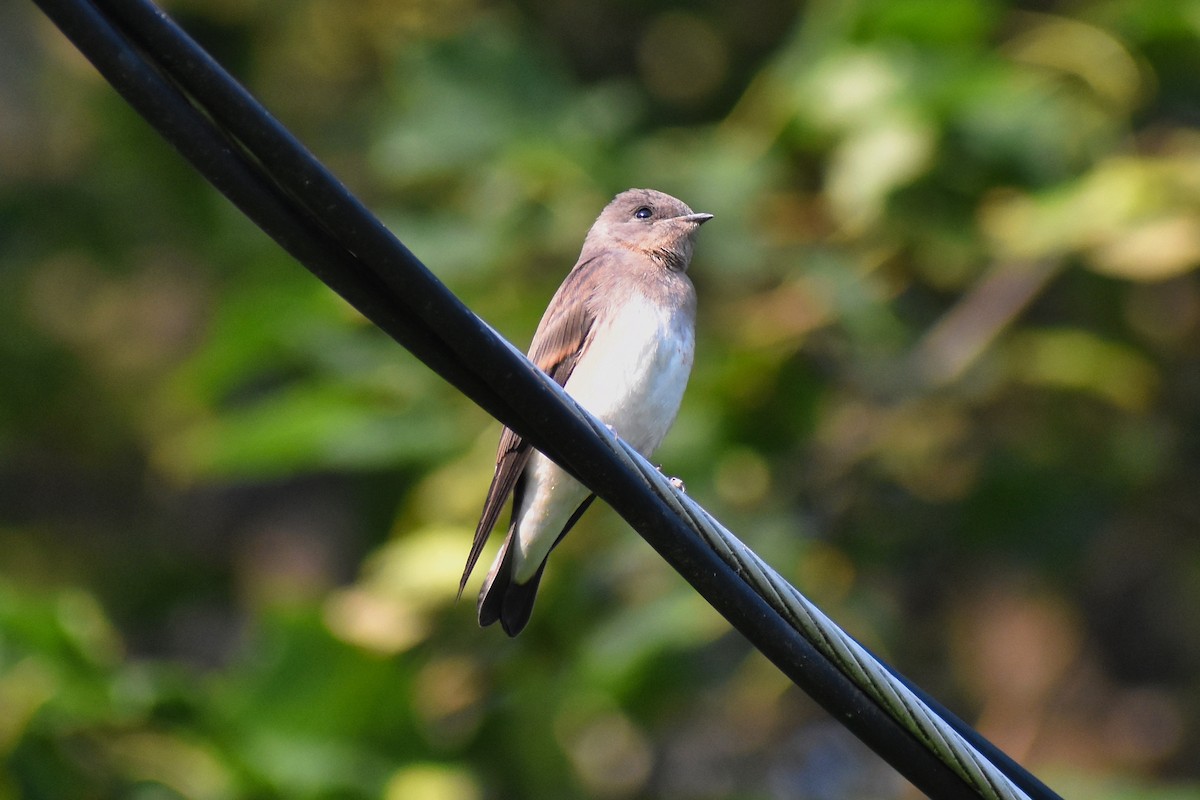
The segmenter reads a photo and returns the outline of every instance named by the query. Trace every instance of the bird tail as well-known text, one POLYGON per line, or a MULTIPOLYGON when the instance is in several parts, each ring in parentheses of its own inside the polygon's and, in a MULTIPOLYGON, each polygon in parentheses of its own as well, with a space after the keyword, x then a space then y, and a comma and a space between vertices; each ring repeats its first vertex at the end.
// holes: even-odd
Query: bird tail
MULTIPOLYGON (((477 606, 479 626, 485 627, 499 621, 509 637, 516 637, 528 623, 549 552, 529 581, 519 583, 513 580, 512 545, 516 531, 515 524, 510 529, 492 566, 482 585, 477 606)), ((595 494, 589 494, 573 513, 550 549, 552 551, 571 529, 595 499, 595 494)))
POLYGON ((477 608, 479 624, 485 627, 499 621, 507 634, 511 637, 518 635, 528 623, 546 562, 542 562, 535 574, 526 583, 517 583, 513 578, 512 552, 511 548, 512 538, 511 533, 502 546, 502 550, 485 579, 480 593, 477 608))

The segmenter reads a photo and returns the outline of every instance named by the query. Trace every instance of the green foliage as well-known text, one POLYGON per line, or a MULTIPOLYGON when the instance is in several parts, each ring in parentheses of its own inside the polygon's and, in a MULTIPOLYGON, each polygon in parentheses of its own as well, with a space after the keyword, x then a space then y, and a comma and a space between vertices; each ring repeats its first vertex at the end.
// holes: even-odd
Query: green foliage
MULTIPOLYGON (((701 303, 697 366, 677 426, 656 458, 702 502, 853 632, 1070 797, 1195 796, 1200 643, 1191 620, 1200 599, 1195 495, 1200 397, 1200 144, 1193 101, 1200 92, 1200 31, 1195 3, 1095 0, 1036 11, 996 0, 869 0, 656 7, 617 5, 178 0, 169 8, 488 322, 523 347, 595 215, 616 190, 652 185, 717 216, 701 233, 693 272, 701 303)), ((608 510, 593 510, 554 556, 530 629, 514 642, 474 626, 470 597, 455 603, 457 581, 492 465, 497 426, 278 251, 150 132, 33 9, 10 3, 0 18, 0 798, 899 797, 900 782, 745 645, 608 510)))

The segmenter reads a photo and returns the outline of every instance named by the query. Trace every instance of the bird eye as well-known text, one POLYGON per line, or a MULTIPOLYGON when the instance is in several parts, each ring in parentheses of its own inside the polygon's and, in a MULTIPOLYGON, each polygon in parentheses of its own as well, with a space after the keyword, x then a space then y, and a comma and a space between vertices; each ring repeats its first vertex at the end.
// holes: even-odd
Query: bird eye
POLYGON ((644 206, 637 209, 634 214, 634 217, 638 219, 649 219, 653 213, 651 208, 644 206))

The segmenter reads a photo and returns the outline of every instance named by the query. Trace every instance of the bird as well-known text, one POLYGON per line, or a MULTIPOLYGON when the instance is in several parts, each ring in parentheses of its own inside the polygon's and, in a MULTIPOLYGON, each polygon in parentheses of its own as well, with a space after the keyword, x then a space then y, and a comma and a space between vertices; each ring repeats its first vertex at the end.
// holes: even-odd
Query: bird
MULTIPOLYGON (((696 292, 687 272, 693 254, 695 233, 713 214, 694 212, 677 198, 650 188, 621 191, 601 212, 587 234, 577 261, 551 300, 535 332, 527 357, 570 395, 642 455, 648 458, 664 439, 677 414, 694 360, 696 292)), ((512 495, 511 521, 502 544, 482 584, 477 605, 478 622, 483 628, 498 621, 510 638, 518 635, 528 622, 548 556, 594 500, 594 494, 507 426, 500 435, 495 468, 459 586, 460 597, 508 497, 512 495)))

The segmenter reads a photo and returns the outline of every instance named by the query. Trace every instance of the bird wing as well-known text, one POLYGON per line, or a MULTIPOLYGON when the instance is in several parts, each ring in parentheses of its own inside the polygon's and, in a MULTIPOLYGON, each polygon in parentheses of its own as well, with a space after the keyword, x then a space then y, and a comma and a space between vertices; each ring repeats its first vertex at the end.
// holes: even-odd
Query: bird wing
MULTIPOLYGON (((596 258, 577 264, 557 292, 540 323, 529 352, 529 359, 559 385, 564 386, 590 343, 595 319, 590 303, 584 301, 588 295, 589 284, 595 277, 596 258)), ((510 428, 505 427, 502 432, 497 453, 496 466, 460 583, 459 592, 460 596, 504 505, 510 494, 514 497, 514 515, 521 502, 523 483, 520 479, 532 454, 531 446, 510 428)))

